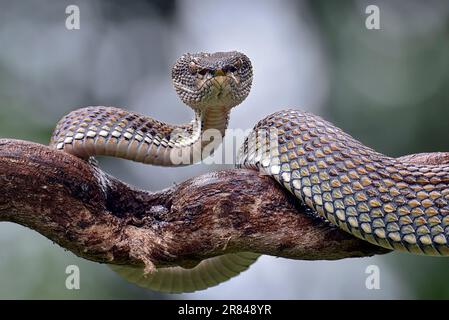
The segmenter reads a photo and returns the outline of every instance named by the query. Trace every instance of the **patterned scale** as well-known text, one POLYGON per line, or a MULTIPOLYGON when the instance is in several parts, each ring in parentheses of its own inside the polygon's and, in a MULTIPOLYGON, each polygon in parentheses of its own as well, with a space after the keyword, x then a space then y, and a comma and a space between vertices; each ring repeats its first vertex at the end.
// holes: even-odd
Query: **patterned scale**
POLYGON ((367 147, 330 123, 315 115, 295 110, 284 110, 273 114, 260 121, 246 140, 240 151, 238 162, 239 167, 257 168, 274 178, 308 206, 329 222, 358 237, 386 248, 430 255, 449 255, 448 241, 449 231, 449 165, 428 165, 403 161, 383 155, 367 147))
POLYGON ((51 145, 81 158, 88 158, 92 156, 101 155, 118 157, 145 163, 169 165, 170 153, 173 148, 184 148, 199 140, 200 132, 193 125, 175 126, 164 123, 147 116, 113 107, 87 107, 72 112, 63 118, 58 124, 52 137, 51 145))

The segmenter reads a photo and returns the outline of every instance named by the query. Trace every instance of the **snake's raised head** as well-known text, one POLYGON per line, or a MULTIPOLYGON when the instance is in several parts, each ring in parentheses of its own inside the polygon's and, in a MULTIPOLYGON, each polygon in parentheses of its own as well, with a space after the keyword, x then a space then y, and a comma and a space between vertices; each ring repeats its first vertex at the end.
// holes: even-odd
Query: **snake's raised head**
POLYGON ((252 67, 249 58, 240 52, 232 51, 228 52, 185 54, 179 58, 173 67, 172 71, 172 75, 174 86, 179 96, 184 103, 195 109, 201 109, 213 107, 225 107, 230 109, 241 103, 248 96, 252 82, 252 67))

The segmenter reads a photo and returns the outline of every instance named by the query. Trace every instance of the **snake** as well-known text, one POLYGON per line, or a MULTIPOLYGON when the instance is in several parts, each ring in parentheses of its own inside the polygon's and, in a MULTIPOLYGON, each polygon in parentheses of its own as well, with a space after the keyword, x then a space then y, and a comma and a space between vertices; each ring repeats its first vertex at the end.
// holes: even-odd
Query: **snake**
MULTIPOLYGON (((362 143, 331 123, 314 114, 294 109, 285 109, 269 115, 257 122, 240 148, 236 161, 236 167, 257 170, 273 178, 310 209, 312 215, 359 238, 387 249, 433 256, 449 256, 449 164, 430 164, 413 161, 409 158, 393 158, 380 153, 362 143)), ((154 165, 167 166, 189 165, 200 160, 195 154, 204 150, 207 145, 201 138, 206 131, 213 130, 221 136, 225 135, 231 110, 245 100, 252 86, 253 71, 250 59, 240 51, 209 53, 188 53, 181 56, 172 67, 172 79, 175 90, 182 101, 194 111, 194 118, 189 124, 175 125, 159 121, 150 117, 119 108, 98 106, 78 109, 63 117, 57 125, 50 142, 51 147, 87 160, 95 156, 112 156, 154 165)), ((232 252, 203 260, 191 268, 177 266, 157 268, 154 273, 146 274, 142 267, 110 265, 112 269, 129 281, 149 289, 172 293, 189 292, 209 288, 236 276, 250 267, 259 258, 260 252, 232 252)))

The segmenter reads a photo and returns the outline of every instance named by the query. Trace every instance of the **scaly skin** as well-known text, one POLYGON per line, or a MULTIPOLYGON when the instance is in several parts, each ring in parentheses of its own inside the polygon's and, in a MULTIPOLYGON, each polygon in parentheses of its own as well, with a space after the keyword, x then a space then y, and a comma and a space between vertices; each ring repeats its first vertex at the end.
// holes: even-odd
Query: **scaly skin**
POLYGON ((95 156, 111 156, 154 165, 169 166, 176 166, 180 164, 174 162, 175 156, 184 152, 189 158, 187 164, 193 164, 193 152, 201 152, 202 145, 201 140, 201 133, 212 128, 223 128, 222 136, 227 125, 230 110, 217 108, 210 109, 203 112, 197 111, 195 118, 191 124, 181 125, 173 125, 161 122, 148 116, 113 107, 94 106, 75 110, 64 117, 58 124, 52 136, 51 146, 85 159, 95 156), (205 121, 212 115, 220 120, 211 125, 205 121))
POLYGON ((437 165, 422 164, 389 157, 379 153, 364 145, 330 123, 315 115, 295 110, 284 110, 273 114, 260 121, 245 142, 241 150, 238 162, 240 167, 257 168, 274 178, 324 219, 357 237, 386 248, 426 255, 443 256, 449 255, 448 239, 449 233, 449 164, 437 165), (270 149, 270 138, 256 138, 270 129, 277 135, 272 136, 270 149))
POLYGON ((168 166, 189 165, 200 159, 201 152, 206 143, 201 141, 202 134, 207 130, 215 129, 218 135, 224 136, 231 109, 240 104, 248 95, 252 84, 252 67, 249 58, 240 52, 227 52, 186 54, 180 57, 174 65, 172 71, 173 85, 180 99, 194 110, 196 116, 190 124, 176 125, 165 123, 144 115, 113 107, 104 107, 100 106, 83 108, 72 112, 60 120, 52 136, 50 146, 82 158, 102 155, 118 157, 154 165, 168 166))
MULTIPOLYGON (((172 70, 172 76, 174 87, 182 101, 194 110, 195 118, 190 124, 173 125, 159 121, 150 117, 114 107, 88 107, 73 111, 60 120, 51 138, 50 146, 85 159, 101 155, 118 157, 154 165, 169 166, 189 165, 201 159, 202 149, 210 142, 201 140, 203 133, 210 129, 215 129, 215 133, 224 136, 231 109, 241 103, 249 93, 252 82, 252 69, 250 61, 243 53, 229 52, 185 54, 177 60, 172 70)), ((257 260, 259 254, 247 252, 235 252, 199 261, 189 269, 177 266, 157 269, 153 274, 146 274, 142 267, 128 266, 110 266, 119 274, 142 287, 165 292, 190 292, 214 286, 235 276, 246 269, 257 260)))
MULTIPOLYGON (((274 178, 325 220, 358 237, 385 248, 429 255, 449 255, 448 241, 449 229, 449 164, 432 165, 414 162, 412 158, 394 159, 381 154, 365 146, 335 126, 312 114, 293 110, 285 110, 273 114, 260 121, 246 140, 241 150, 238 161, 238 166, 260 170, 274 178)), ((90 107, 74 111, 60 121, 52 137, 51 146, 83 158, 99 155, 107 155, 163 166, 182 165, 173 161, 172 153, 187 153, 190 165, 198 158, 192 157, 196 151, 200 152, 205 145, 200 139, 205 130, 214 129, 224 135, 231 109, 245 99, 251 87, 252 69, 249 59, 240 52, 210 54, 204 53, 183 55, 173 67, 172 74, 175 89, 182 100, 194 110, 195 118, 190 125, 170 125, 146 116, 112 107, 90 107)), ((259 256, 254 253, 233 253, 204 260, 189 270, 179 267, 162 268, 145 278, 143 270, 127 266, 113 267, 116 271, 131 281, 148 288, 169 292, 195 291, 218 284, 246 270, 259 256)))

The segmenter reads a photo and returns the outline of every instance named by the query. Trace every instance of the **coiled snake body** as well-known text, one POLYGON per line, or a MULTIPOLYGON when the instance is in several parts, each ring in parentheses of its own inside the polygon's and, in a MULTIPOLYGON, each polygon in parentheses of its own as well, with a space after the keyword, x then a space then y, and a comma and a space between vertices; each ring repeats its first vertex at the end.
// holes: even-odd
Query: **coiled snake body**
MULTIPOLYGON (((240 167, 258 169, 274 178, 321 217, 357 237, 386 248, 428 255, 449 255, 448 239, 449 231, 449 165, 428 165, 385 156, 367 147, 330 123, 312 114, 295 110, 285 110, 273 114, 260 121, 245 141, 240 151, 237 162, 240 167)), ((205 144, 200 138, 206 130, 215 129, 220 135, 224 135, 231 109, 242 102, 250 91, 252 80, 252 67, 249 59, 239 52, 184 54, 173 67, 172 75, 175 88, 181 99, 195 111, 195 118, 191 124, 177 126, 160 122, 149 117, 112 107, 89 107, 72 112, 60 121, 52 137, 51 146, 86 159, 96 155, 109 155, 151 164, 169 166, 191 164, 194 160, 194 154, 201 151, 205 144), (172 156, 184 153, 182 159, 172 156)), ((110 266, 117 272, 129 280, 142 286, 161 291, 176 292, 194 291, 215 285, 232 277, 247 269, 260 255, 254 253, 232 253, 204 260, 190 270, 179 267, 160 268, 153 274, 145 276, 141 268, 126 266, 110 266)))

